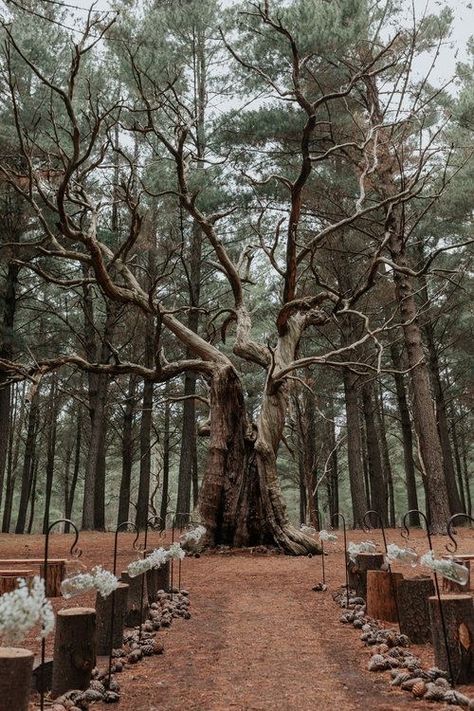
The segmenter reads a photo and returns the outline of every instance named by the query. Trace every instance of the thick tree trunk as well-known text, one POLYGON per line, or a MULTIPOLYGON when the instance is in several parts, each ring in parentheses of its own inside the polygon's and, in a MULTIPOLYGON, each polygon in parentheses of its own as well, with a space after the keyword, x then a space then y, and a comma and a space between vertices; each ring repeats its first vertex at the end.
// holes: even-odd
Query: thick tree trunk
MULTIPOLYGON (((404 375, 400 372, 394 372, 394 378, 397 401, 400 418, 400 425, 402 437, 404 460, 404 468, 406 480, 407 497, 409 510, 414 510, 419 509, 415 470, 415 465, 413 455, 413 439, 412 426, 405 385, 404 375)), ((390 349, 391 357, 395 371, 402 371, 402 360, 398 350, 395 344, 391 344, 390 349)), ((411 526, 420 526, 420 520, 418 514, 411 514, 409 522, 411 526)))
POLYGON ((161 524, 164 528, 166 524, 168 510, 169 486, 170 460, 170 405, 167 399, 165 403, 163 442, 163 463, 162 486, 162 492, 160 508, 160 514, 161 524))
POLYGON ((17 521, 15 531, 17 533, 24 533, 34 471, 34 467, 36 447, 36 440, 38 431, 39 419, 39 386, 36 386, 31 399, 24 455, 21 490, 17 521))
POLYGON ((396 507, 394 485, 392 469, 387 438, 386 423, 384 405, 383 389, 380 383, 379 390, 378 407, 376 407, 377 427, 380 444, 384 474, 384 478, 387 483, 388 494, 389 498, 389 526, 395 528, 396 526, 396 507))
MULTIPOLYGON (((143 387, 142 409, 140 427, 140 458, 139 481, 137 504, 136 524, 139 529, 144 529, 149 515, 150 491, 151 469, 151 447, 152 449, 151 437, 153 417, 153 405, 154 387, 153 383, 149 381, 145 381, 143 387)), ((154 317, 148 317, 146 325, 145 344, 145 359, 146 365, 150 366, 153 361, 153 348, 155 329, 154 317)))
MULTIPOLYGON (((12 357, 14 348, 13 343, 14 338, 13 334, 16 308, 16 294, 20 267, 15 263, 10 263, 7 270, 3 299, 3 315, 0 336, 0 357, 8 360, 12 357)), ((7 463, 8 449, 10 439, 12 386, 8 383, 5 375, 0 373, 0 509, 2 503, 5 473, 7 463)))
POLYGON ((129 514, 131 491, 131 482, 134 454, 134 442, 133 431, 136 387, 137 383, 136 377, 132 374, 129 379, 129 382, 124 409, 122 429, 122 469, 119 498, 117 525, 128 520, 129 514))
POLYGON ((358 393, 355 374, 344 368, 343 375, 345 398, 348 463, 354 527, 360 527, 365 513, 368 509, 364 481, 363 458, 363 447, 361 433, 358 393))
POLYGON ((339 511, 339 498, 338 475, 338 456, 336 444, 335 424, 333 418, 333 413, 330 414, 331 420, 327 422, 327 436, 329 455, 329 469, 326 482, 327 486, 330 520, 333 526, 338 528, 338 521, 332 517, 339 511))
POLYGON ((25 383, 20 386, 16 386, 14 398, 13 419, 12 425, 10 429, 10 441, 8 453, 6 491, 5 498, 4 511, 2 523, 2 532, 8 533, 10 529, 14 496, 17 467, 18 465, 20 444, 26 410, 25 395, 25 383), (18 407, 18 399, 20 399, 20 403, 18 407))
MULTIPOLYGON (((442 532, 446 530, 446 524, 450 514, 448 495, 444 474, 442 453, 431 392, 428 368, 425 359, 420 327, 417 319, 418 315, 411 277, 397 269, 394 273, 396 293, 402 319, 404 335, 413 393, 414 415, 420 450, 426 476, 426 487, 431 517, 430 524, 433 531, 442 532)), ((393 260, 402 270, 409 266, 403 251, 403 240, 394 230, 390 247, 393 260)))
POLYGON ((47 442, 46 475, 43 526, 43 533, 46 534, 50 520, 50 510, 53 481, 56 449, 57 429, 57 392, 56 375, 52 374, 50 400, 48 409, 47 442))
POLYGON ((370 476, 371 504, 371 508, 378 512, 385 525, 387 523, 388 517, 387 485, 384 476, 381 452, 379 444, 379 438, 376 425, 375 412, 375 406, 373 387, 373 383, 365 383, 362 387, 362 401, 366 432, 369 478, 370 476))
MULTIPOLYGON (((81 455, 82 429, 82 413, 79 407, 76 424, 75 445, 73 474, 67 497, 65 504, 65 517, 71 520, 73 509, 76 489, 79 475, 81 455)), ((69 532, 69 524, 65 524, 65 533, 69 532)))

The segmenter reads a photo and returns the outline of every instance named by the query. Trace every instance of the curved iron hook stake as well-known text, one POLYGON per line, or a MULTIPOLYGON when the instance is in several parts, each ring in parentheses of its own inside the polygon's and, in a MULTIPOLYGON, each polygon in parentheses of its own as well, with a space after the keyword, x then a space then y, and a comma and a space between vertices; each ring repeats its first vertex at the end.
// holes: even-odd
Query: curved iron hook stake
POLYGON ((450 539, 452 543, 448 543, 445 547, 447 551, 453 554, 457 551, 458 545, 456 539, 455 541, 456 532, 452 530, 456 519, 462 519, 469 520, 474 523, 474 518, 466 513, 457 513, 452 516, 449 520, 447 526, 447 534, 450 539))
MULTIPOLYGON (((386 555, 388 554, 388 546, 383 519, 379 511, 373 510, 368 510, 364 515, 362 523, 363 522, 364 529, 371 530, 371 527, 368 522, 368 516, 376 516, 380 526, 386 555)), ((400 619, 396 587, 391 567, 387 557, 388 572, 390 577, 390 582, 393 598, 395 603, 395 607, 398 624, 400 628, 400 619)))
POLYGON ((341 520, 343 525, 344 552, 345 569, 346 591, 346 607, 349 611, 349 581, 348 577, 347 554, 347 548, 346 519, 344 515, 340 512, 336 512, 331 516, 331 520, 336 519, 341 520))
MULTIPOLYGON (((45 594, 47 598, 48 586, 48 568, 49 546, 49 540, 50 534, 53 528, 60 523, 66 523, 74 529, 75 536, 70 549, 70 556, 78 558, 83 554, 81 550, 77 545, 79 538, 79 530, 75 524, 69 519, 63 518, 53 521, 48 527, 45 536, 45 543, 43 563, 43 572, 45 584, 45 594)), ((44 672, 46 645, 46 641, 43 636, 41 643, 41 650, 40 701, 40 707, 41 711, 44 711, 44 694, 45 696, 44 672)))
MULTIPOLYGON (((452 664, 447 635, 447 631, 443 608, 442 609, 439 581, 436 571, 433 571, 433 575, 436 595, 438 602, 442 630, 448 664, 448 670, 451 683, 454 688, 455 683, 452 664)), ((405 514, 402 521, 403 528, 401 534, 404 539, 408 540, 410 535, 410 528, 408 523, 408 519, 411 514, 418 514, 424 521, 426 529, 426 535, 428 542, 430 552, 433 552, 432 538, 428 519, 425 513, 417 509, 412 509, 405 514)), ((450 524, 455 517, 460 514, 456 514, 450 520, 448 524, 448 534, 457 548, 456 542, 450 533, 450 524)))

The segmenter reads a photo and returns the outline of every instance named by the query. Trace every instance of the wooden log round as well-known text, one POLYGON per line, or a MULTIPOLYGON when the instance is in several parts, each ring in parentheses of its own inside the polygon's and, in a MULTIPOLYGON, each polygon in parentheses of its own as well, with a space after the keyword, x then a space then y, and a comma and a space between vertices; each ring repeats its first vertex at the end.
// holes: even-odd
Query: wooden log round
MULTIPOLYGON (((455 684, 470 683, 474 681, 474 611, 473 598, 468 594, 449 593, 441 595, 441 604, 446 628, 448 645, 455 684)), ((429 610, 435 662, 436 666, 444 670, 448 671, 448 661, 443 633, 443 628, 439 604, 437 596, 431 596, 429 600, 429 610)))
POLYGON ((383 554, 375 553, 362 553, 356 555, 356 563, 347 558, 347 562, 349 575, 349 586, 355 590, 357 596, 366 600, 367 596, 367 572, 370 570, 380 570, 384 563, 384 558, 383 554))
POLYGON ((89 687, 92 671, 96 662, 96 613, 94 609, 88 608, 72 608, 59 611, 57 615, 54 651, 52 693, 53 699, 69 690, 78 689, 84 690, 89 687))
POLYGON ((33 580, 33 571, 20 569, 15 571, 2 571, 0 574, 0 595, 14 590, 18 588, 18 578, 24 578, 29 586, 33 580))
POLYGON ((167 562, 158 568, 147 571, 147 586, 149 603, 155 602, 157 597, 156 595, 159 590, 169 591, 170 585, 170 561, 165 561, 167 562))
MULTIPOLYGON (((64 560, 58 560, 49 562, 48 560, 46 586, 46 597, 61 597, 61 584, 65 577, 66 568, 64 560)), ((40 574, 42 578, 45 578, 44 572, 44 566, 43 563, 40 567, 40 574)))
POLYGON ((119 583, 115 593, 115 601, 113 627, 111 617, 112 597, 114 593, 104 598, 98 593, 96 597, 96 615, 97 619, 96 648, 98 656, 108 655, 110 652, 112 633, 112 648, 120 648, 123 643, 123 634, 127 612, 127 606, 129 585, 125 583, 119 583))
POLYGON ((397 589, 400 582, 403 578, 402 573, 397 573, 379 570, 367 570, 367 614, 375 619, 393 622, 397 622, 397 589))
POLYGON ((468 581, 466 585, 462 585, 454 581, 444 578, 442 580, 442 584, 443 592, 448 592, 465 593, 470 590, 470 561, 461 559, 463 558, 455 557, 455 562, 466 567, 469 572, 469 576, 468 581))
POLYGON ((34 656, 30 650, 8 647, 0 647, 0 711, 27 711, 29 706, 34 656))
POLYGON ((433 581, 431 577, 425 576, 426 577, 406 578, 400 580, 397 587, 398 601, 398 605, 400 620, 400 632, 408 636, 412 643, 417 644, 422 644, 431 642, 431 633, 428 601, 429 597, 434 595, 435 590, 433 581))
POLYGON ((131 578, 125 570, 121 575, 121 581, 129 585, 127 600, 127 612, 124 624, 128 627, 133 627, 137 626, 142 622, 147 619, 149 610, 148 596, 146 584, 146 576, 140 575, 131 578), (143 601, 143 615, 140 614, 141 608, 142 580, 144 580, 143 601))

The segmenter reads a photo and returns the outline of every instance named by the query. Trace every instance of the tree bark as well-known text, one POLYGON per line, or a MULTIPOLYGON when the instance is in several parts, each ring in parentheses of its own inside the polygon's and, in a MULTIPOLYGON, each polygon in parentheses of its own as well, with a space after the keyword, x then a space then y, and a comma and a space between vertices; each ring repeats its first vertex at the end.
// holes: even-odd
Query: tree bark
POLYGON ((431 642, 431 634, 428 601, 429 597, 434 595, 434 584, 431 577, 421 577, 404 579, 400 582, 397 588, 398 596, 398 606, 400 618, 400 632, 408 636, 412 643, 417 644, 423 644, 431 642))
POLYGON ((85 690, 90 686, 91 674, 96 662, 96 613, 94 609, 84 608, 71 608, 61 610, 57 613, 55 638, 52 689, 52 697, 55 698, 68 691, 75 689, 85 690))
POLYGON ((365 490, 362 451, 361 423, 360 422, 358 392, 356 385, 357 376, 347 369, 343 369, 343 377, 345 398, 347 441, 348 462, 353 519, 353 527, 361 527, 364 515, 368 508, 365 490))
POLYGON ((33 394, 31 399, 24 455, 21 490, 17 521, 15 531, 17 533, 24 533, 28 506, 30 500, 31 488, 33 479, 36 447, 36 441, 39 423, 39 398, 40 386, 34 386, 33 394))
POLYGON ((32 674, 34 658, 33 652, 25 649, 8 647, 2 647, 0 650, 0 711, 28 711, 29 706, 32 674))
POLYGON ((132 374, 129 379, 129 384, 124 409, 122 428, 122 469, 119 498, 117 525, 128 520, 131 494, 131 482, 134 454, 134 438, 133 434, 134 426, 134 414, 136 403, 135 401, 137 381, 136 377, 132 374))
POLYGON ((380 570, 369 570, 367 573, 367 614, 375 619, 392 622, 396 622, 398 618, 397 611, 397 592, 398 586, 403 579, 403 574, 380 570))
POLYGON ((170 405, 167 399, 165 401, 163 443, 163 469, 162 492, 160 510, 160 518, 162 527, 166 527, 168 509, 170 460, 170 405))
MULTIPOLYGON (((457 684, 471 683, 474 679, 474 609, 471 594, 442 594, 441 602, 447 634, 448 646, 454 677, 453 682, 457 684)), ((448 670, 448 661, 443 633, 443 627, 438 599, 435 595, 429 598, 429 605, 435 664, 438 667, 444 670, 448 670)))
POLYGON ((57 383, 56 374, 53 373, 51 381, 51 390, 48 407, 47 442, 46 475, 43 526, 43 535, 47 532, 50 520, 50 510, 55 462, 57 431, 57 383))
POLYGON ((385 481, 378 435, 376 426, 373 384, 365 382, 362 387, 362 401, 366 432, 369 478, 370 476, 371 504, 371 508, 379 513, 382 521, 386 525, 388 518, 387 486, 385 481))
MULTIPOLYGON (((397 402, 400 418, 400 425, 402 438, 407 495, 409 510, 415 510, 419 509, 415 469, 415 465, 413 455, 413 441, 412 426, 406 391, 404 375, 401 372, 394 372, 393 376, 395 384, 397 402)), ((396 345, 392 343, 390 347, 391 358, 395 371, 402 371, 402 360, 396 345)), ((409 524, 412 526, 421 526, 420 519, 418 514, 411 514, 409 518, 409 524)))

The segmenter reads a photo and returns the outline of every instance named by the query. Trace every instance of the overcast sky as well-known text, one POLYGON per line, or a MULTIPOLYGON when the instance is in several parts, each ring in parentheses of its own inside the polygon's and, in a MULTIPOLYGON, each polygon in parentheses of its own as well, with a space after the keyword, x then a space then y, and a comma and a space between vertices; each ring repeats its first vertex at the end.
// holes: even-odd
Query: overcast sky
MULTIPOLYGON (((454 71, 456 62, 466 58, 466 45, 470 36, 474 34, 474 0, 414 0, 415 9, 418 16, 423 15, 426 11, 437 12, 444 7, 448 6, 452 8, 455 18, 453 27, 452 40, 454 47, 444 47, 440 57, 437 75, 439 79, 444 81, 451 77, 454 71)), ((109 0, 97 0, 96 7, 102 9, 110 9, 109 0)), ((76 5, 86 8, 90 8, 91 0, 75 0, 76 5)), ((233 0, 223 0, 224 5, 232 4, 233 0)), ((411 1, 407 0, 407 6, 411 6, 411 1)), ((423 71, 423 65, 419 69, 423 71)))

